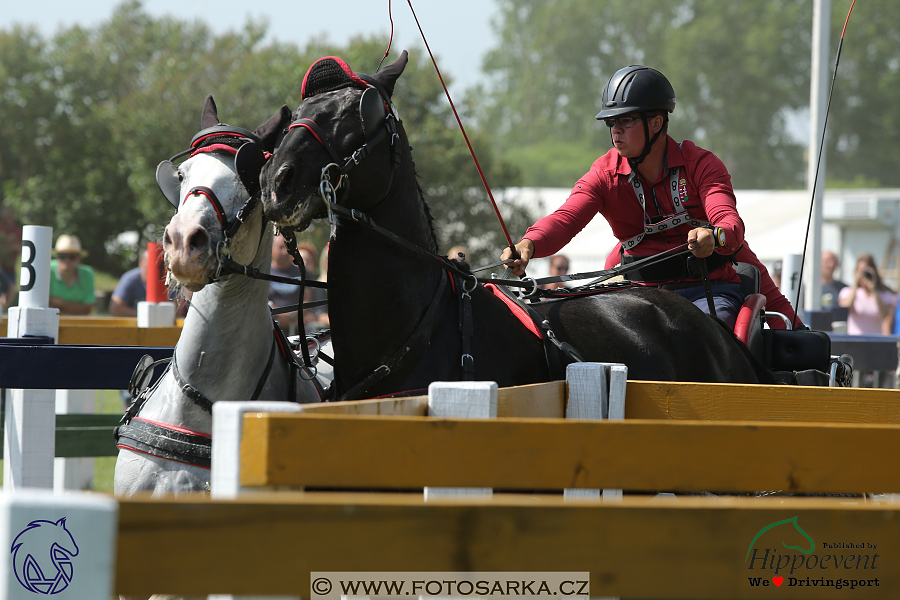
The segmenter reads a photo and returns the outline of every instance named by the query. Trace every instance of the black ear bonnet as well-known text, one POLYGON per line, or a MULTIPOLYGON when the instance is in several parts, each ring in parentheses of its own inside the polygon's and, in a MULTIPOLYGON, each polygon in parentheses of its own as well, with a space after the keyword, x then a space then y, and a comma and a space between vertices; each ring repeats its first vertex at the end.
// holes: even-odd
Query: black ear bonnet
POLYGON ((360 101, 360 114, 366 136, 370 137, 390 111, 397 118, 396 110, 391 101, 391 92, 373 77, 356 73, 340 58, 329 56, 318 60, 311 66, 304 78, 301 88, 301 99, 304 100, 313 96, 350 87, 355 87, 365 90, 360 101))

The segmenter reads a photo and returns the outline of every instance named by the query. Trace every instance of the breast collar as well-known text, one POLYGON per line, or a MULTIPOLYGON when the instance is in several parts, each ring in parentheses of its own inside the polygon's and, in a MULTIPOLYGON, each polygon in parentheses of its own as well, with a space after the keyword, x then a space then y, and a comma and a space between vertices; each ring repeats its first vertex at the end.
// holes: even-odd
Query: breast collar
POLYGON ((624 249, 629 250, 638 245, 646 235, 659 233, 686 224, 696 227, 701 227, 709 223, 706 221, 693 219, 684 207, 681 198, 687 199, 687 183, 685 178, 678 179, 680 168, 676 166, 669 168, 667 156, 664 160, 664 170, 669 173, 671 199, 675 210, 674 214, 666 215, 658 222, 654 224, 649 223, 646 211, 646 195, 636 165, 632 165, 631 172, 628 177, 628 181, 631 185, 641 206, 644 216, 644 232, 622 242, 624 249))

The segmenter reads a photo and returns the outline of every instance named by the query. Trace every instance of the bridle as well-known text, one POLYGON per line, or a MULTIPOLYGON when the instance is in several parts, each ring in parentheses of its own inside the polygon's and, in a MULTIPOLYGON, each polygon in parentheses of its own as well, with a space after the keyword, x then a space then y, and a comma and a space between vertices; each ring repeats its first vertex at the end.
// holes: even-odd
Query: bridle
MULTIPOLYGON (((360 146, 347 156, 341 157, 330 142, 328 137, 313 119, 299 116, 286 128, 285 133, 297 128, 305 128, 328 152, 332 161, 323 168, 320 183, 320 195, 322 195, 322 185, 326 185, 331 190, 330 198, 336 198, 335 192, 349 181, 349 173, 369 155, 381 141, 389 140, 392 157, 388 183, 385 196, 392 190, 397 171, 401 164, 402 155, 398 147, 399 135, 397 125, 400 121, 397 111, 384 87, 375 79, 363 74, 355 75, 368 84, 360 98, 359 109, 363 123, 364 132, 377 125, 375 133, 360 146)), ((333 202, 326 200, 329 222, 334 224, 333 202)))
MULTIPOLYGON (((271 155, 263 150, 263 145, 257 136, 243 129, 219 123, 194 135, 190 148, 161 163, 157 169, 157 182, 164 195, 177 210, 191 197, 202 196, 211 203, 223 231, 223 238, 216 246, 217 268, 209 283, 217 282, 223 273, 240 273, 252 278, 284 281, 302 286, 304 282, 265 274, 251 266, 238 264, 231 257, 230 244, 250 215, 260 204, 258 176, 260 168, 271 155), (225 152, 235 157, 235 169, 249 196, 232 219, 228 218, 221 202, 213 190, 206 186, 194 186, 181 198, 181 180, 173 161, 188 154, 192 157, 205 152, 225 152)), ((140 361, 133 375, 129 389, 134 399, 114 433, 118 447, 204 468, 210 468, 211 436, 138 417, 139 412, 164 377, 160 376, 151 388, 149 384, 155 367, 165 361, 181 393, 204 412, 211 415, 213 401, 186 381, 179 371, 174 352, 171 359, 154 362, 147 355, 140 361)), ((319 382, 305 343, 301 343, 306 367, 299 365, 284 334, 273 320, 274 335, 265 367, 249 400, 258 399, 271 372, 277 348, 290 365, 290 398, 295 396, 295 371, 304 379, 307 372, 322 398, 326 395, 319 382)), ((262 219, 257 254, 264 238, 265 219, 262 219)))
MULTIPOLYGON (((217 267, 207 283, 214 283, 220 279, 223 273, 237 272, 244 273, 249 266, 236 264, 231 258, 230 244, 250 215, 260 204, 258 173, 261 167, 271 155, 265 151, 261 140, 254 134, 246 130, 225 124, 219 124, 198 132, 192 140, 190 148, 177 154, 157 167, 157 182, 162 192, 177 211, 190 197, 203 196, 211 203, 223 231, 223 239, 217 243, 215 251, 217 267), (188 154, 190 159, 201 153, 225 152, 234 156, 235 168, 242 183, 248 194, 248 198, 235 215, 233 219, 229 220, 219 199, 211 188, 204 186, 194 186, 181 198, 180 193, 181 181, 173 161, 188 154)), ((260 226, 266 226, 263 219, 260 226)))

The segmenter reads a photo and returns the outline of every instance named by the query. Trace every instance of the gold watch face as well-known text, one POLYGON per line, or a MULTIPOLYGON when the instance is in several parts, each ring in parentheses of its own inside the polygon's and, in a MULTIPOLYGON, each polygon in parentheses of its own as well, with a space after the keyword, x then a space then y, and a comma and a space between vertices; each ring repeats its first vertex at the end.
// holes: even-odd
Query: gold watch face
POLYGON ((725 234, 723 229, 718 227, 716 231, 718 240, 718 245, 721 247, 725 246, 725 234))

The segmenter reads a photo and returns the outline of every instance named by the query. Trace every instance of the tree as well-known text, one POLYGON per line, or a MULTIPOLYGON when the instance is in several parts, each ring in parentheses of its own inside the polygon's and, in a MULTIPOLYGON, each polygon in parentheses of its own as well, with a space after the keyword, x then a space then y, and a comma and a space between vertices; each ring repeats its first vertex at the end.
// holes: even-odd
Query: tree
MULTIPOLYGON (((140 246, 159 237, 173 210, 158 191, 155 180, 156 164, 184 149, 198 128, 204 97, 213 94, 223 121, 252 130, 284 104, 296 107, 305 70, 317 58, 331 54, 344 57, 351 66, 363 72, 374 72, 388 42, 383 38, 358 38, 342 48, 315 37, 303 48, 279 42, 263 44, 267 24, 249 21, 242 30, 215 36, 204 23, 149 17, 138 0, 128 0, 116 8, 109 21, 90 29, 75 27, 60 31, 51 41, 42 40, 35 31, 19 28, 0 32, 0 133, 5 142, 0 151, 0 203, 14 208, 22 222, 53 226, 55 233, 79 234, 95 268, 117 274, 134 264, 134 248, 122 247, 117 236, 124 231, 138 231, 140 246)), ((424 52, 413 49, 413 58, 396 92, 402 116, 416 150, 415 158, 435 216, 435 225, 444 250, 454 243, 467 243, 493 259, 505 243, 488 209, 480 184, 424 52)), ((493 186, 514 183, 514 170, 492 157, 477 131, 470 131, 493 186)), ((327 239, 328 227, 320 223, 305 237, 321 247, 327 239)))
POLYGON ((599 3, 583 0, 540 1, 534 0, 499 0, 500 46, 488 55, 484 68, 493 77, 478 115, 484 129, 491 125, 499 136, 504 157, 522 166, 526 184, 571 186, 610 145, 607 129, 595 121, 602 86, 617 69, 630 64, 647 64, 665 73, 676 89, 677 106, 669 129, 675 139, 689 138, 718 154, 729 167, 736 187, 780 188, 805 186, 803 175, 805 140, 799 142, 786 133, 786 119, 808 103, 811 6, 806 0, 721 2, 716 0, 650 0, 639 3, 622 0, 599 3))

